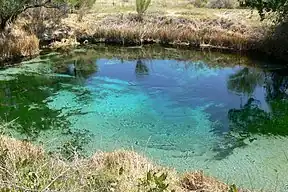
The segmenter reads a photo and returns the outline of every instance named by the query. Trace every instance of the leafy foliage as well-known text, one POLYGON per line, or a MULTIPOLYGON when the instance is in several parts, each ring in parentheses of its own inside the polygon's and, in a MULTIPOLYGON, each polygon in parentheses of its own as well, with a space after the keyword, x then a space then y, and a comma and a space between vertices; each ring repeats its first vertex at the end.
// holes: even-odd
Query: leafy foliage
POLYGON ((286 0, 244 0, 244 4, 249 7, 254 8, 258 10, 260 15, 263 20, 267 14, 272 13, 276 13, 277 17, 277 20, 275 21, 281 22, 287 20, 288 16, 288 1, 286 0))
POLYGON ((139 191, 144 187, 144 191, 151 192, 163 192, 167 191, 169 184, 166 184, 166 180, 168 175, 167 173, 162 173, 161 175, 157 174, 157 172, 148 171, 145 178, 141 179, 138 187, 139 191))
POLYGON ((238 192, 238 190, 235 184, 234 184, 230 186, 229 192, 238 192))
POLYGON ((69 7, 74 7, 78 6, 79 8, 90 7, 94 4, 95 0, 0 0, 0 30, 4 30, 7 25, 14 22, 20 14, 27 10, 27 9, 41 7, 52 8, 61 9, 61 11, 67 12, 69 9, 69 7))
POLYGON ((49 7, 53 5, 54 6, 59 5, 60 1, 53 1, 53 2, 49 0, 41 1, 43 0, 0 0, 0 24, 1 30, 4 30, 6 26, 9 22, 14 22, 16 19, 18 15, 19 15, 26 10, 30 8, 36 7, 49 6, 49 7))

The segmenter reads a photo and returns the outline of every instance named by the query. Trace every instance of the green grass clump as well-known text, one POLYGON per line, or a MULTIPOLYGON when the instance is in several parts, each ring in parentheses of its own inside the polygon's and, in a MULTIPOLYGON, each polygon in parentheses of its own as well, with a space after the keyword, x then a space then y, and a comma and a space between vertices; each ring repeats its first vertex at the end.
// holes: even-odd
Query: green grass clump
POLYGON ((143 15, 147 10, 150 4, 151 4, 151 0, 136 0, 136 10, 138 14, 138 17, 142 19, 143 15))

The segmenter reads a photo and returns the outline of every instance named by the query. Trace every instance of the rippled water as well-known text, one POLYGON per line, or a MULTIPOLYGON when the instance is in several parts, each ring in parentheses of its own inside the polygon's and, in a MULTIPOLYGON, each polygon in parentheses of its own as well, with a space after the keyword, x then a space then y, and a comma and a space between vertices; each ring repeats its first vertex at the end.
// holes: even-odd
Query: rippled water
POLYGON ((153 47, 137 48, 98 47, 87 50, 78 50, 68 53, 51 53, 23 63, 16 67, 0 70, 0 109, 1 119, 8 122, 13 121, 13 126, 4 132, 13 136, 44 144, 48 150, 58 150, 68 155, 67 144, 87 155, 99 150, 109 151, 120 148, 138 150, 161 164, 173 167, 180 171, 200 169, 229 183, 235 183, 239 186, 277 191, 288 191, 288 152, 287 148, 288 122, 288 105, 287 101, 288 85, 287 70, 272 62, 257 61, 236 55, 178 50, 153 47))

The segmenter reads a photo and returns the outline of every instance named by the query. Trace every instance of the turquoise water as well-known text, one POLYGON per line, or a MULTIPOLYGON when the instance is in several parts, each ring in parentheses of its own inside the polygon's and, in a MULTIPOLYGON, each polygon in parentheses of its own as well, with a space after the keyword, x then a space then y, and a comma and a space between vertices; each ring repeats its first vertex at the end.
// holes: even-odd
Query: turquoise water
POLYGON ((0 112, 2 120, 16 123, 4 132, 20 138, 43 144, 49 150, 61 150, 68 143, 85 155, 90 155, 98 150, 108 151, 125 148, 138 151, 148 156, 158 163, 175 168, 180 171, 203 170, 208 174, 219 178, 226 182, 252 189, 267 189, 275 191, 288 191, 288 156, 287 152, 288 118, 288 104, 287 100, 288 88, 286 70, 275 63, 265 62, 235 55, 187 51, 149 47, 142 49, 100 47, 92 50, 76 50, 68 54, 59 53, 44 55, 16 66, 0 70, 0 112))

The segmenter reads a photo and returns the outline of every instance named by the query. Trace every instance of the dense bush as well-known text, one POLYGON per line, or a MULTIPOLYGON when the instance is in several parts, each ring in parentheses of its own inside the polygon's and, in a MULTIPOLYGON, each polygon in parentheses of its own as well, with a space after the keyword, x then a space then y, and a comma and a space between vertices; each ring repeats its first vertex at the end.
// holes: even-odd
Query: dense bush
POLYGON ((243 0, 242 3, 247 6, 258 10, 260 15, 263 20, 267 14, 276 13, 276 21, 279 22, 287 21, 288 17, 288 1, 286 0, 243 0))

